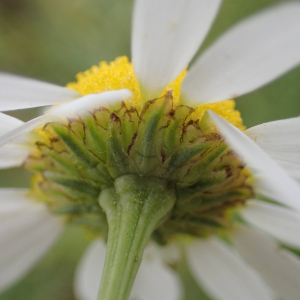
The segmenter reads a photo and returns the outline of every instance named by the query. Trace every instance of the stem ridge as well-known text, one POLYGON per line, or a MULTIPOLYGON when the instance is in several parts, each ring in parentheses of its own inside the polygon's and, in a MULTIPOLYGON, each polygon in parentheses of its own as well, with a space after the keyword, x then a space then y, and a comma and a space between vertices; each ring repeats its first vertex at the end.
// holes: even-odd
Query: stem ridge
POLYGON ((100 205, 106 214, 109 229, 108 234, 107 251, 98 300, 127 300, 129 296, 136 275, 141 262, 144 250, 151 235, 156 228, 171 211, 176 200, 176 195, 174 190, 168 186, 165 180, 154 177, 141 177, 135 174, 129 174, 116 179, 113 187, 103 190, 100 195, 99 200, 100 205))

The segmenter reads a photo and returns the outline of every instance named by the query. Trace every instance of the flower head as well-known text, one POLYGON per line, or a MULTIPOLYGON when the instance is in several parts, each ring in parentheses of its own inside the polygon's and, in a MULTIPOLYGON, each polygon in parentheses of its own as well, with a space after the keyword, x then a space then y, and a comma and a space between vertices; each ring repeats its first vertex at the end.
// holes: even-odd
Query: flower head
MULTIPOLYGON (((0 115, 4 133, 0 140, 5 160, 9 152, 13 157, 4 167, 20 164, 34 173, 30 192, 27 199, 22 199, 19 191, 2 190, 3 198, 9 194, 12 200, 4 202, 2 211, 10 217, 10 213, 27 213, 13 234, 20 235, 20 230, 29 230, 40 246, 35 252, 15 253, 22 264, 16 273, 13 266, 18 262, 8 249, 5 256, 12 259, 2 274, 11 273, 2 282, 4 288, 21 276, 52 242, 59 232, 63 221, 81 224, 97 237, 108 236, 105 267, 103 258, 96 269, 93 262, 101 260, 93 257, 99 252, 105 252, 105 246, 96 241, 79 270, 77 294, 84 300, 96 300, 100 277, 90 280, 95 271, 101 272, 104 267, 100 292, 101 299, 127 299, 145 247, 150 238, 161 246, 159 253, 177 244, 183 244, 193 273, 209 294, 216 299, 272 299, 271 287, 283 299, 295 299, 299 293, 298 281, 288 281, 286 277, 300 275, 300 262, 287 250, 276 251, 278 245, 262 231, 289 245, 300 247, 296 238, 300 224, 300 186, 264 150, 274 158, 284 162, 287 171, 291 170, 285 151, 273 150, 282 140, 274 133, 278 127, 288 131, 290 124, 298 125, 299 119, 275 122, 245 131, 242 120, 233 100, 228 100, 256 89, 274 79, 300 62, 299 3, 293 2, 270 9, 235 26, 203 53, 188 72, 186 67, 204 39, 222 1, 196 0, 185 1, 137 0, 134 11, 132 41, 132 64, 123 56, 108 64, 104 62, 76 76, 77 81, 68 84, 66 88, 4 74, 0 78, 0 107, 1 111, 37 106, 54 105, 46 114, 24 124, 4 114, 0 115), (288 234, 284 234, 280 221, 288 228, 288 234), (248 267, 242 257, 254 267, 248 267), (33 222, 37 230, 30 230, 33 222), (255 231, 252 226, 263 229, 255 231), (264 149, 257 146, 251 137, 264 149), (262 282, 257 272, 264 278, 262 282)), ((148 263, 147 252, 136 282, 149 275, 146 269, 153 271, 151 278, 158 276, 174 293, 151 295, 152 285, 145 296, 135 283, 131 294, 144 299, 178 299, 179 294, 176 274, 163 265, 161 255, 154 256, 153 263, 148 263)), ((299 145, 289 146, 293 138, 288 138, 285 143, 294 154, 299 145)), ((30 238, 23 242, 31 246, 30 238)))

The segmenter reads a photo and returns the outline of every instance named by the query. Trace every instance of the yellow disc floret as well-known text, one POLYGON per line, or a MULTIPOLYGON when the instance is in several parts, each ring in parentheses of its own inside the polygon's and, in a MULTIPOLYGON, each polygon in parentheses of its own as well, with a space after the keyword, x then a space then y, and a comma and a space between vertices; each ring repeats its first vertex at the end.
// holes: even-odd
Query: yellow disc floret
MULTIPOLYGON (((139 107, 149 99, 142 99, 142 98, 138 83, 135 76, 133 67, 131 62, 129 62, 126 56, 116 58, 116 60, 109 63, 105 62, 106 61, 100 62, 99 66, 94 66, 90 69, 84 72, 79 73, 76 77, 77 81, 68 84, 67 87, 76 91, 83 95, 108 91, 124 89, 130 89, 133 93, 133 104, 139 107)), ((234 100, 227 100, 211 104, 205 104, 197 107, 195 113, 200 120, 207 109, 209 109, 213 111, 235 126, 243 130, 244 128, 240 113, 235 109, 235 104, 234 100)), ((180 95, 180 90, 182 82, 187 72, 185 69, 164 91, 161 96, 167 93, 167 91, 172 90, 173 100, 175 106, 183 103, 179 103, 180 95)))

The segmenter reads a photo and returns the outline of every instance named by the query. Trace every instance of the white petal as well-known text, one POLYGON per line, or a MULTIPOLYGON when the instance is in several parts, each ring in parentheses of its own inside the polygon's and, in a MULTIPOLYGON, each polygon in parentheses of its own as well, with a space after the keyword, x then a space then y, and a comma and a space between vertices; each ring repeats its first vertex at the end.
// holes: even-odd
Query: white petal
POLYGON ((43 204, 36 204, 26 197, 27 191, 23 190, 5 189, 1 189, 0 192, 0 257, 0 291, 5 289, 25 275, 50 247, 57 238, 62 228, 62 220, 50 214, 43 204))
POLYGON ((300 63, 300 3, 296 1, 291 2, 276 6, 247 19, 239 23, 221 37, 201 56, 189 73, 183 83, 182 88, 183 99, 194 104, 213 102, 234 98, 254 90, 270 82, 296 66, 300 63))
MULTIPOLYGON (((155 255, 149 259, 146 250, 131 293, 129 300, 179 300, 181 295, 180 290, 180 285, 176 276, 171 270, 164 266, 159 256, 155 255)), ((90 246, 84 255, 78 267, 75 279, 75 293, 79 300, 93 300, 97 299, 105 257, 106 246, 103 241, 95 240, 90 246)))
POLYGON ((135 73, 145 98, 150 99, 157 97, 170 82, 174 80, 187 65, 190 61, 205 37, 217 13, 221 0, 163 0, 137 0, 135 4, 132 34, 132 54, 135 73))
POLYGON ((10 143, 23 136, 27 133, 36 128, 41 127, 51 120, 53 120, 53 116, 48 115, 45 115, 38 117, 31 120, 27 122, 13 130, 9 131, 9 132, 2 136, 0 136, 0 147, 9 143, 10 143))
POLYGON ((292 176, 299 177, 300 169, 300 117, 270 122, 259 125, 246 130, 246 134, 252 139, 277 162, 289 172, 292 176))
POLYGON ((77 300, 96 300, 99 290, 103 268, 104 268, 105 258, 106 246, 103 241, 96 240, 89 246, 81 260, 77 268, 74 285, 74 289, 77 300))
POLYGON ((28 191, 27 189, 23 189, 5 188, 1 188, 0 191, 0 205, 1 207, 0 212, 1 214, 5 213, 10 213, 14 212, 18 210, 22 210, 27 207, 30 204, 25 196, 28 191))
POLYGON ((277 160, 277 163, 281 165, 288 173, 291 176, 298 181, 299 184, 300 182, 300 165, 296 163, 290 163, 285 161, 281 161, 277 160))
POLYGON ((174 272, 164 264, 161 251, 156 247, 152 244, 152 250, 151 247, 146 248, 140 268, 130 296, 131 300, 139 299, 140 300, 177 300, 182 299, 181 289, 182 289, 179 279, 174 272))
MULTIPOLYGON (((29 150, 19 146, 18 144, 11 144, 4 147, 0 148, 0 169, 13 167, 20 166, 28 155, 29 154, 29 150)), ((1 113, 0 114, 0 133, 3 135, 8 133, 18 127, 23 125, 24 123, 22 121, 8 115, 1 113)))
POLYGON ((182 250, 178 243, 174 241, 175 242, 169 242, 168 244, 161 248, 161 252, 160 254, 164 262, 169 265, 175 265, 179 264, 182 259, 182 250))
POLYGON ((255 300, 272 299, 271 294, 267 286, 263 283, 261 279, 241 258, 235 251, 235 249, 230 249, 227 245, 216 239, 212 239, 208 240, 199 240, 188 247, 187 252, 187 257, 191 270, 200 283, 215 300, 255 300))
POLYGON ((78 98, 81 95, 70 89, 37 80, 9 74, 4 73, 0 73, 0 111, 5 111, 44 106, 58 104, 78 98))
POLYGON ((270 122, 259 125, 246 130, 246 134, 252 139, 274 159, 294 163, 300 164, 300 117, 270 122))
POLYGON ((298 300, 300 293, 300 262, 298 258, 288 251, 281 248, 273 242, 273 241, 263 234, 247 228, 241 228, 235 232, 233 238, 234 243, 244 258, 257 270, 272 289, 285 300, 298 300))
POLYGON ((76 100, 51 109, 49 112, 52 115, 58 115, 56 116, 62 115, 68 117, 80 112, 81 118, 84 113, 87 113, 100 106, 114 106, 122 101, 130 99, 132 96, 132 91, 125 89, 120 90, 103 92, 98 94, 90 94, 82 97, 76 100))
POLYGON ((1 135, 3 135, 15 128, 21 126, 24 122, 18 119, 2 113, 0 113, 0 131, 1 135))
POLYGON ((38 117, 27 122, 13 130, 4 135, 0 137, 0 147, 15 140, 36 128, 44 126, 45 124, 49 122, 58 120, 59 117, 72 117, 76 112, 80 112, 81 117, 90 110, 96 107, 107 105, 113 105, 129 98, 133 95, 129 90, 124 89, 124 90, 113 91, 105 92, 97 94, 93 94, 82 97, 77 100, 69 102, 65 104, 55 107, 50 110, 48 114, 38 117))
POLYGON ((213 121, 215 123, 229 145, 249 166, 258 175, 257 178, 256 187, 258 192, 277 201, 300 211, 300 187, 298 183, 288 176, 284 170, 278 165, 261 149, 248 137, 241 131, 221 118, 221 117, 210 111, 209 114, 213 121))
POLYGON ((17 146, 8 146, 4 145, 6 146, 0 148, 0 169, 15 167, 22 165, 22 164, 30 152, 28 149, 19 147, 17 146))
POLYGON ((276 205, 256 200, 247 201, 247 206, 240 211, 245 220, 250 223, 262 229, 276 238, 282 242, 295 247, 300 248, 300 214, 289 209, 276 205))

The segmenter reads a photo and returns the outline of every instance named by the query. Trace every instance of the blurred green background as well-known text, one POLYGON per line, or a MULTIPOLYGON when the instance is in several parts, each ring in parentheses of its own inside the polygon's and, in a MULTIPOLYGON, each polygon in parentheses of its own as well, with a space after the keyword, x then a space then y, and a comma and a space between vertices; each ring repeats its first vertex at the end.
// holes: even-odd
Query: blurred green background
MULTIPOLYGON (((130 41, 131 15, 133 0, 0 0, 0 70, 25 75, 63 85, 73 80, 76 73, 87 69, 102 60, 114 60, 116 56, 125 55, 130 56, 130 41)), ((54 247, 34 269, 21 281, 2 294, 0 300, 58 300, 70 300, 74 299, 72 288, 74 272, 78 261, 88 243, 80 229, 74 228, 68 228, 54 247)), ((300 68, 296 68, 276 81, 252 93, 237 99, 237 108, 241 111, 246 126, 251 126, 268 121, 296 116, 300 115, 300 68)), ((220 13, 202 49, 206 47, 227 28, 241 19, 257 11, 282 0, 225 0, 220 13)), ((5 187, 29 185, 29 176, 25 171, 14 169, 0 171, 0 185, 5 187)), ((186 300, 193 300, 208 299, 197 286, 183 263, 180 268, 187 291, 186 300)), ((11 114, 27 121, 38 113, 37 109, 15 112, 11 114)))

